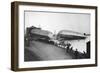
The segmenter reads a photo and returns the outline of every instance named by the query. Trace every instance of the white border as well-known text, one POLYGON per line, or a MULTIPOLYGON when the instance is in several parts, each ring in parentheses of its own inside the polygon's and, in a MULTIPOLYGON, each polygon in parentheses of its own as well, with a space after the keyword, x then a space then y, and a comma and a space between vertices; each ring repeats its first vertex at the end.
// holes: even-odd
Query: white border
POLYGON ((95 28, 95 10, 93 9, 86 9, 72 8, 62 8, 58 7, 60 8, 54 7, 47 7, 35 6, 19 5, 19 56, 18 54, 19 60, 19 68, 29 68, 33 67, 31 68, 38 67, 42 67, 55 66, 70 65, 76 65, 91 64, 95 64, 95 30, 94 32, 95 28), (24 10, 28 10, 43 11, 47 11, 62 12, 66 12, 81 13, 90 13, 91 15, 91 20, 90 18, 91 24, 91 59, 82 59, 78 60, 80 59, 77 60, 73 59, 69 60, 65 60, 53 61, 44 61, 30 62, 24 62, 24 10))

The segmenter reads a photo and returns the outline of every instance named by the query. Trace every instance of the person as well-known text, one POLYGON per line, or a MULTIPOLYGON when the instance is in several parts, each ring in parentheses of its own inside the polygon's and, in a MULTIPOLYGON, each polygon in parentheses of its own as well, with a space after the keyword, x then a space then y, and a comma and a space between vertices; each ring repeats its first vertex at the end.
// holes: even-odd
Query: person
POLYGON ((70 51, 69 50, 69 46, 67 46, 66 52, 70 51))
POLYGON ((83 51, 83 57, 86 58, 86 53, 87 52, 83 51))
POLYGON ((72 52, 73 48, 73 47, 71 47, 70 49, 72 52))
POLYGON ((78 59, 78 55, 79 55, 77 48, 75 51, 75 59, 78 59))
POLYGON ((72 52, 73 48, 72 46, 70 49, 70 52, 72 52))
POLYGON ((70 52, 69 51, 71 44, 69 43, 68 42, 66 52, 70 52))

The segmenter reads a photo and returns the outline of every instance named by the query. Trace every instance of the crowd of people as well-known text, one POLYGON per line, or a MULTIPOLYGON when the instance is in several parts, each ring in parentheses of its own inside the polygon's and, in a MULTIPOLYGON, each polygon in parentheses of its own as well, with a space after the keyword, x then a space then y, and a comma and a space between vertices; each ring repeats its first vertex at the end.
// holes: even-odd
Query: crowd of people
POLYGON ((81 52, 79 52, 77 48, 75 49, 73 49, 73 45, 72 47, 71 43, 63 44, 65 43, 61 43, 56 45, 61 48, 62 48, 67 52, 65 53, 69 53, 73 58, 74 59, 80 59, 87 58, 87 55, 85 51, 81 52))

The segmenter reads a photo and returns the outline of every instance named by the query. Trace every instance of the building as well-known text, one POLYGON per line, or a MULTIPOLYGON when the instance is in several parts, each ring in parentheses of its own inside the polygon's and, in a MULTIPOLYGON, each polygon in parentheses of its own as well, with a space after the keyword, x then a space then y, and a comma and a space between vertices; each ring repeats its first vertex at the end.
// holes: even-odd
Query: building
POLYGON ((83 34, 78 32, 67 30, 63 30, 59 31, 59 32, 57 36, 58 39, 63 38, 65 40, 72 40, 81 39, 85 39, 87 37, 83 34))
POLYGON ((61 30, 57 35, 57 39, 64 42, 64 44, 70 43, 73 48, 73 50, 76 50, 76 48, 79 52, 84 53, 82 52, 89 53, 90 50, 89 45, 89 43, 87 48, 87 44, 90 40, 90 35, 89 35, 82 33, 77 32, 68 30, 61 30))
POLYGON ((26 35, 30 38, 31 38, 31 40, 44 39, 50 39, 51 36, 52 38, 52 33, 51 32, 46 30, 42 30, 41 28, 36 28, 38 27, 30 26, 32 27, 28 27, 26 31, 26 35))

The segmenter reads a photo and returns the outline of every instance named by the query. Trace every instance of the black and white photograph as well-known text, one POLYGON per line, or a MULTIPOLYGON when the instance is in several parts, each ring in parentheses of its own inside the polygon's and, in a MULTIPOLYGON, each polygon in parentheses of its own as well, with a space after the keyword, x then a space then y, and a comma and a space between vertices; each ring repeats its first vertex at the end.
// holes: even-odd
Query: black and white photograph
POLYGON ((57 12, 39 11, 24 11, 25 23, 24 42, 24 61, 42 61, 53 60, 57 60, 80 59, 85 59, 90 58, 90 52, 91 48, 90 47, 91 40, 90 39, 91 36, 90 31, 90 14, 88 13, 73 13, 61 12, 57 12))
POLYGON ((42 3, 22 2, 13 2, 11 11, 12 13, 11 18, 12 16, 11 22, 12 20, 11 26, 12 40, 11 59, 11 64, 12 70, 17 71, 34 70, 53 69, 65 68, 84 67, 97 66, 97 7, 95 6, 72 5, 66 4, 56 4, 42 3))

